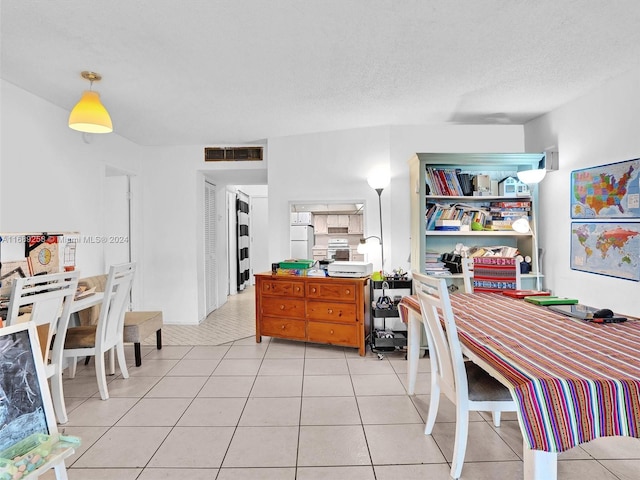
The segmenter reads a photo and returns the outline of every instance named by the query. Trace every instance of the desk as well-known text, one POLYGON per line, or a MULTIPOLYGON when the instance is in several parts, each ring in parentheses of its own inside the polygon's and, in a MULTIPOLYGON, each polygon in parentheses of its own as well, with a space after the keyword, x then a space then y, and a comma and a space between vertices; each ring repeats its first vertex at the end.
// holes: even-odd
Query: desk
MULTIPOLYGON (((518 418, 523 436, 524 452, 524 476, 526 480, 551 480, 557 478, 557 454, 598 437, 615 436, 640 437, 640 321, 631 320, 621 324, 595 324, 557 314, 545 308, 497 294, 471 294, 457 293, 450 296, 464 354, 481 366, 509 388, 518 406, 518 418)), ((409 395, 415 391, 421 320, 419 303, 415 297, 404 297, 400 305, 401 314, 408 323, 409 395)))

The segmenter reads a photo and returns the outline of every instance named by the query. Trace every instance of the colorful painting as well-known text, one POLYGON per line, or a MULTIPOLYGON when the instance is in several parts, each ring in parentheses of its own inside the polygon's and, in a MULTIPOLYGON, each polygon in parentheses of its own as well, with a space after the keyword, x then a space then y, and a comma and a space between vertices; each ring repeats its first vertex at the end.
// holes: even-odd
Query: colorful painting
POLYGON ((611 276, 640 282, 640 222, 628 223, 608 223, 573 222, 571 228, 571 268, 585 272, 611 276))
POLYGON ((572 172, 571 205, 571 216, 576 219, 587 218, 592 219, 640 217, 640 158, 631 160, 578 170, 572 172))

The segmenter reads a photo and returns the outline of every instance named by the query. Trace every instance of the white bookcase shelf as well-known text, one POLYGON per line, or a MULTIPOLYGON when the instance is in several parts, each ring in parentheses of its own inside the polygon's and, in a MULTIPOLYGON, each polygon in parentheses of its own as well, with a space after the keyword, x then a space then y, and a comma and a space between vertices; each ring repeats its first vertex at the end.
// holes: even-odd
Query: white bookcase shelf
MULTIPOLYGON (((544 157, 544 153, 416 153, 410 160, 411 202, 411 263, 412 269, 425 273, 425 252, 447 253, 453 251, 458 243, 471 247, 481 247, 503 245, 517 248, 521 255, 531 257, 532 272, 523 276, 524 288, 533 288, 538 274, 536 266, 538 254, 535 250, 534 238, 537 222, 537 188, 531 185, 529 195, 507 196, 484 195, 478 196, 462 196, 428 195, 426 184, 427 168, 454 170, 467 174, 471 177, 481 174, 490 176, 491 180, 500 181, 510 176, 516 176, 518 171, 538 168, 540 161, 544 157), (427 230, 427 216, 428 205, 435 204, 452 205, 456 204, 475 205, 487 205, 493 201, 531 201, 531 209, 529 214, 532 233, 519 233, 512 230, 454 231, 427 230)), ((461 275, 452 274, 444 277, 458 283, 461 275)))

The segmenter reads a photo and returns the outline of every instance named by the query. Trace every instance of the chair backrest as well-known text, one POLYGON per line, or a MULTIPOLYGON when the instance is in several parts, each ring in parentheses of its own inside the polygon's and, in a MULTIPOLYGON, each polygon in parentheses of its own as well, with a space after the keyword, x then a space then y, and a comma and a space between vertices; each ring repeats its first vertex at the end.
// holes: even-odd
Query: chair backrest
MULTIPOLYGON (((31 321, 36 325, 45 366, 49 364, 52 338, 58 332, 56 343, 59 348, 55 348, 54 355, 60 354, 69 321, 71 305, 76 293, 79 276, 79 271, 73 271, 14 279, 7 315, 7 325, 11 325, 26 321, 31 321), (20 308, 31 306, 30 314, 20 318, 20 308)), ((59 357, 51 360, 60 361, 59 357)))
POLYGON ((454 402, 458 401, 460 395, 468 396, 468 386, 463 357, 449 295, 445 279, 424 275, 413 272, 414 288, 418 296, 421 306, 421 312, 427 332, 430 356, 435 354, 437 371, 433 372, 434 364, 432 360, 432 375, 437 375, 442 392, 454 402))
POLYGON ((107 350, 111 348, 122 341, 123 337, 124 316, 127 308, 135 270, 135 263, 126 263, 117 265, 111 266, 108 275, 105 287, 104 298, 102 303, 96 331, 96 349, 103 351, 107 350))
POLYGON ((464 284, 464 288, 466 293, 473 293, 473 288, 474 266, 474 259, 469 257, 462 257, 462 269, 464 284))

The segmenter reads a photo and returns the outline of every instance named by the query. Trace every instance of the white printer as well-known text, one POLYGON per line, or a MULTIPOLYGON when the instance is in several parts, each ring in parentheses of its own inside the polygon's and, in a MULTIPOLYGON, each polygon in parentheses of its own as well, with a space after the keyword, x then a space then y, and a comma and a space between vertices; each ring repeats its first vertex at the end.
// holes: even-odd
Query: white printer
POLYGON ((372 272, 372 263, 367 263, 359 261, 334 261, 327 266, 327 272, 330 277, 364 277, 369 276, 372 272))

